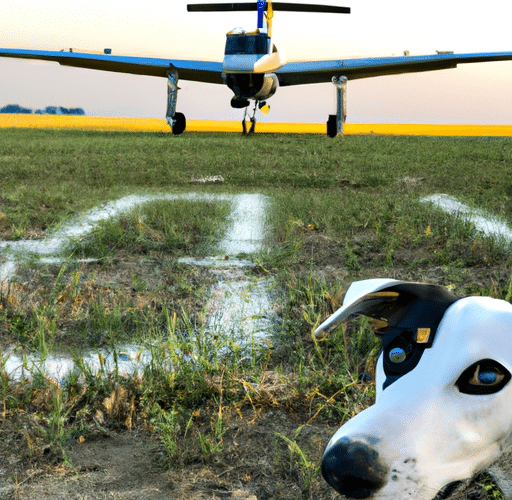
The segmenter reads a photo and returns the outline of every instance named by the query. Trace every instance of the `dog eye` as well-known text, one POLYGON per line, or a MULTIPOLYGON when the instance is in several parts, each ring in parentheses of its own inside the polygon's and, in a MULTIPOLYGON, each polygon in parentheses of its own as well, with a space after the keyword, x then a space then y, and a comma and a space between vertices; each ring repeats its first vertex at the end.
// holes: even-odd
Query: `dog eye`
POLYGON ((389 352, 389 358, 392 362, 397 364, 401 363, 406 360, 407 355, 406 350, 400 347, 393 347, 389 352))
POLYGON ((493 394, 501 390, 510 380, 511 376, 510 372, 499 363, 493 360, 482 360, 472 365, 463 372, 455 384, 463 394, 480 395, 493 394))

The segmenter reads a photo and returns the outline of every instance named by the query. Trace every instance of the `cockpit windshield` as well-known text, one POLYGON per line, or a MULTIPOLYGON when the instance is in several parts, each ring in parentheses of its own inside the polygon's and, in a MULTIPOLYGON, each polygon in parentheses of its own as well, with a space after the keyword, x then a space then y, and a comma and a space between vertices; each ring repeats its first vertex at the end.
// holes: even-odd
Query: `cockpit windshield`
POLYGON ((264 54, 268 53, 268 42, 269 38, 266 33, 246 33, 244 32, 235 34, 232 32, 227 34, 225 54, 227 55, 248 54, 264 54))

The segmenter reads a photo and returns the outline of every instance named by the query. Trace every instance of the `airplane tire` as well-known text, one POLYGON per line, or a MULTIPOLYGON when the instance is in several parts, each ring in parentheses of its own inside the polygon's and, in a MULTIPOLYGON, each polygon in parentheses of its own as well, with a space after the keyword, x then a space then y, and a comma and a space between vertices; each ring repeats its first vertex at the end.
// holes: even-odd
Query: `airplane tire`
POLYGON ((184 114, 182 113, 175 113, 174 119, 175 121, 174 127, 173 125, 172 129, 172 133, 175 135, 179 135, 183 133, 185 131, 186 127, 186 119, 184 114))
POLYGON ((336 115, 329 115, 329 117, 327 123, 327 135, 332 138, 335 138, 337 134, 337 119, 336 115))

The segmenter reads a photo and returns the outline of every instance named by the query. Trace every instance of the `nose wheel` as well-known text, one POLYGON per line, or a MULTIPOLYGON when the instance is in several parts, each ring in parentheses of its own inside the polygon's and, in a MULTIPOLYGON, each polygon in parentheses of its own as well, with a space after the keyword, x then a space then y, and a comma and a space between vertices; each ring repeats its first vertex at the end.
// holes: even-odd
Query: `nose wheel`
POLYGON ((246 122, 248 114, 248 107, 245 108, 244 116, 242 121, 242 125, 243 135, 250 135, 254 134, 256 122, 256 118, 255 116, 257 103, 256 103, 253 110, 252 114, 249 118, 251 124, 248 132, 247 129, 247 124, 246 122))
POLYGON ((265 114, 269 113, 270 108, 265 101, 256 101, 254 107, 252 111, 252 116, 249 116, 249 120, 251 124, 248 132, 247 129, 247 116, 249 115, 248 108, 248 104, 245 108, 244 116, 242 121, 242 125, 243 135, 250 135, 254 134, 255 130, 256 122, 256 112, 258 108, 265 114))
POLYGON ((246 121, 249 114, 248 110, 249 106, 246 107, 244 112, 244 116, 242 122, 242 130, 243 130, 242 134, 245 136, 249 136, 254 134, 255 130, 256 122, 256 118, 255 116, 258 103, 259 102, 256 102, 252 111, 252 116, 249 117, 250 123, 250 127, 248 132, 247 129, 247 125, 246 121))

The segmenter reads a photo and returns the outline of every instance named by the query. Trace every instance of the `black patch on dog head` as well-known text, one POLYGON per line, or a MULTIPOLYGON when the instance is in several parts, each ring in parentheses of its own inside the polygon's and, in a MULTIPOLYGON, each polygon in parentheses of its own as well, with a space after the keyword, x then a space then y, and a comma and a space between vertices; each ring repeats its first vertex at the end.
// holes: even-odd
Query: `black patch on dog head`
POLYGON ((383 385, 383 390, 417 366, 425 350, 432 346, 440 322, 446 311, 458 298, 442 286, 416 283, 400 283, 385 289, 386 292, 396 292, 393 296, 372 305, 364 314, 378 320, 387 325, 374 332, 382 339, 383 361, 386 379, 383 385))

